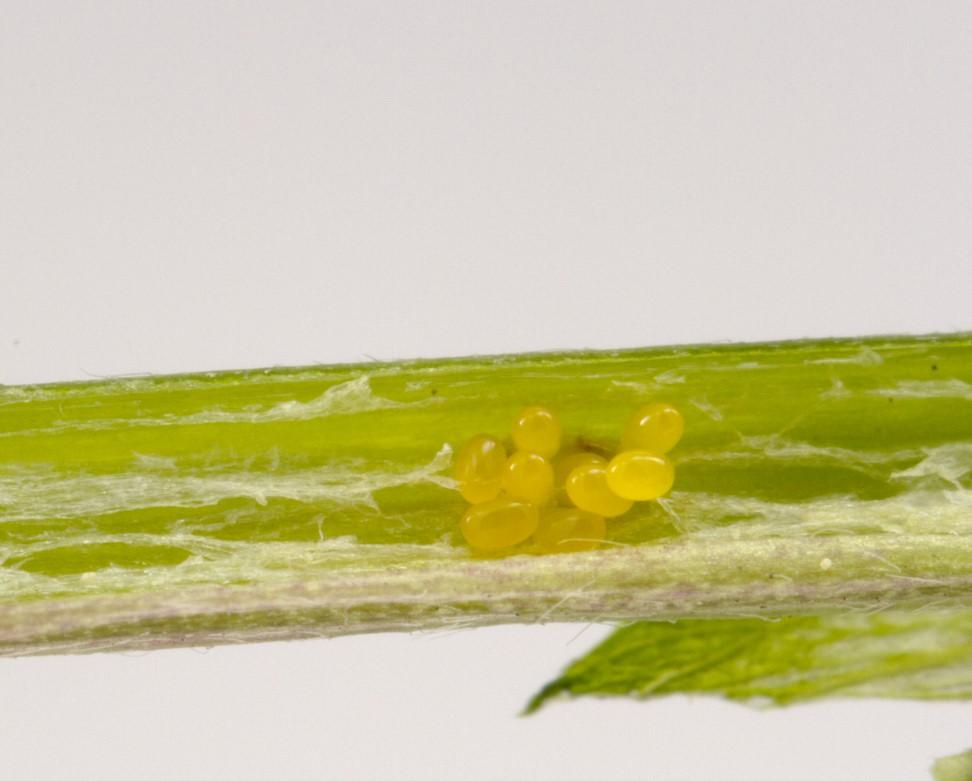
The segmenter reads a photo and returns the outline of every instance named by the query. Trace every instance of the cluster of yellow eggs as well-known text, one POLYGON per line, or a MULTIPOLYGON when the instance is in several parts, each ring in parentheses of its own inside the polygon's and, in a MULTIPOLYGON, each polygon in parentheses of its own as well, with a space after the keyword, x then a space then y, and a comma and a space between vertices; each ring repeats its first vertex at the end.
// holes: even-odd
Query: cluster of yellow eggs
POLYGON ((511 434, 515 452, 510 455, 501 440, 486 434, 475 435, 459 449, 455 463, 455 476, 460 493, 470 505, 459 524, 462 534, 472 548, 482 551, 497 551, 518 545, 532 538, 536 552, 573 552, 596 548, 606 536, 606 518, 618 517, 629 510, 635 502, 657 499, 667 493, 673 485, 676 470, 666 454, 677 444, 684 431, 684 418, 674 406, 658 402, 639 408, 623 427, 620 452, 610 458, 579 446, 562 449, 563 431, 558 418, 546 407, 534 406, 524 409, 514 421, 511 434))

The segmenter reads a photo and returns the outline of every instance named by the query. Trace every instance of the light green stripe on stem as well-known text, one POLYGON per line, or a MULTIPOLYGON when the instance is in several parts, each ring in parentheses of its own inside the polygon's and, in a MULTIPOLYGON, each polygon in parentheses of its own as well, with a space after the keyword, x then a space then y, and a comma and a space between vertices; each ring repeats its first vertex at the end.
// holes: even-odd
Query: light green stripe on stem
POLYGON ((531 355, 141 378, 0 389, 0 653, 12 654, 154 647, 523 621, 751 616, 970 604, 972 593, 972 340, 962 335, 531 355), (679 469, 674 491, 664 504, 648 503, 610 525, 608 546, 597 553, 473 558, 455 534, 463 504, 448 477, 451 451, 466 438, 481 431, 505 434, 516 409, 535 402, 553 406, 571 434, 612 447, 626 413, 652 398, 676 403, 687 416, 687 436, 673 454, 679 469))

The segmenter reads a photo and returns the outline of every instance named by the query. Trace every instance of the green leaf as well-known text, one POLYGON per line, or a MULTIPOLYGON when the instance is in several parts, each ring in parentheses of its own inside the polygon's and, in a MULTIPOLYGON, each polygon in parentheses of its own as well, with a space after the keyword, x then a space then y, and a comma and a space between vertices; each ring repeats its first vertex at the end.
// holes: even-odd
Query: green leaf
POLYGON ((926 699, 963 699, 972 696, 972 609, 791 617, 773 621, 757 619, 685 620, 672 623, 640 622, 621 628, 541 690, 526 707, 530 713, 558 695, 616 695, 646 698, 677 694, 708 694, 753 704, 785 705, 825 697, 880 697, 926 699))
POLYGON ((934 762, 932 770, 934 781, 972 781, 972 750, 959 754, 940 758, 934 762))

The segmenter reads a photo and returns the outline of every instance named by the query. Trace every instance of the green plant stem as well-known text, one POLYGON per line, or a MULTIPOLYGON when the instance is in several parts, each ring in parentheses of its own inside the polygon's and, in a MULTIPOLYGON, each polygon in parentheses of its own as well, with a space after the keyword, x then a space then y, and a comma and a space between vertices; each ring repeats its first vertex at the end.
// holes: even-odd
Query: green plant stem
POLYGON ((972 341, 961 335, 533 355, 156 377, 0 389, 0 653, 18 654, 158 647, 527 621, 794 615, 888 608, 968 605, 972 594, 972 341), (558 556, 473 557, 455 533, 463 505, 448 476, 451 451, 466 438, 481 431, 505 434, 516 409, 535 402, 552 406, 571 434, 612 448, 626 413, 652 398, 671 401, 687 415, 687 434, 673 455, 679 467, 675 490, 663 503, 645 503, 611 525, 605 550, 558 556))

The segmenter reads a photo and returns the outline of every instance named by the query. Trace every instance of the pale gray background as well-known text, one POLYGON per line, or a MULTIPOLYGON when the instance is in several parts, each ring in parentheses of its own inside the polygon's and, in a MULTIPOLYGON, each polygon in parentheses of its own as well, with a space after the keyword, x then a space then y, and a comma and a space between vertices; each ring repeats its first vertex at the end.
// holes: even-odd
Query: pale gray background
MULTIPOLYGON (((2 2, 0 15, 0 383, 14 383, 133 373, 525 350, 972 328, 972 4, 965 2, 420 3, 2 2)), ((436 778, 869 779, 922 779, 932 757, 972 746, 972 705, 838 702, 764 714, 712 701, 587 702, 559 705, 528 721, 512 717, 535 688, 608 631, 600 627, 511 627, 428 637, 389 636, 138 655, 0 661, 0 763, 9 778, 436 778)))

